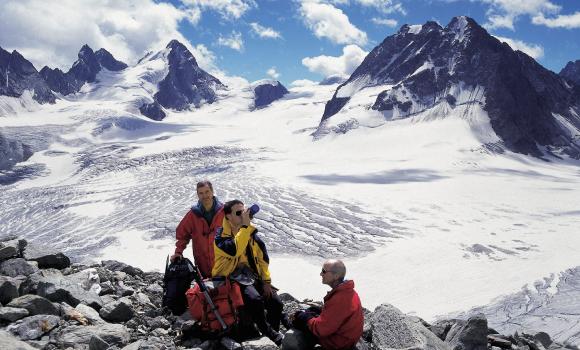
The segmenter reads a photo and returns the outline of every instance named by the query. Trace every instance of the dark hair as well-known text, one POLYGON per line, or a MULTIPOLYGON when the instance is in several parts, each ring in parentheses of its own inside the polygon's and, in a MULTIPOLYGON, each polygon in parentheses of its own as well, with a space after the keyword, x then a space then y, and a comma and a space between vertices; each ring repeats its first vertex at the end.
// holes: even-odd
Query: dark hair
POLYGON ((199 181, 196 186, 196 191, 202 187, 208 186, 213 193, 213 187, 211 182, 207 180, 202 180, 204 181, 199 181))
POLYGON ((232 207, 237 204, 244 204, 242 201, 235 199, 236 200, 232 200, 225 203, 223 207, 224 213, 225 214, 231 214, 232 212, 232 207))

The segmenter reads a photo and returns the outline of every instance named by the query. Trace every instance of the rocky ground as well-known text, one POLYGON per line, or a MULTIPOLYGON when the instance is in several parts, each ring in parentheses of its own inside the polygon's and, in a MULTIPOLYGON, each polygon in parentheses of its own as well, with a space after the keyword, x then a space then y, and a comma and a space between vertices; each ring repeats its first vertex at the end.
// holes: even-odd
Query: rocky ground
MULTIPOLYGON (((15 237, 0 241, 0 349, 83 349, 98 350, 127 349, 132 350, 149 349, 213 349, 277 349, 276 345, 265 337, 239 341, 228 337, 200 339, 195 322, 185 315, 180 317, 173 316, 160 306, 163 292, 161 273, 145 272, 123 263, 109 260, 90 266, 71 263, 69 258, 61 253, 51 253, 15 237)), ((547 333, 502 335, 487 327, 487 321, 482 314, 465 320, 451 319, 429 324, 417 317, 404 314, 392 305, 382 304, 373 311, 365 310, 364 336, 357 345, 357 349, 434 349, 481 350, 520 349, 531 350, 577 348, 573 346, 554 342, 547 333)), ((287 294, 280 294, 288 313, 305 306, 309 301, 299 301, 287 294)), ((296 341, 289 330, 285 342, 296 341)))

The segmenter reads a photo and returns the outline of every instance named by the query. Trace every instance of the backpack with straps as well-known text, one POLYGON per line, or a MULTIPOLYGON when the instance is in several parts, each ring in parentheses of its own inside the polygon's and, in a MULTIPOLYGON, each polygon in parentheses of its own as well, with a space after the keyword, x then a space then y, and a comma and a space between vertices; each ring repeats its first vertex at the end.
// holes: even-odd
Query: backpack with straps
POLYGON ((163 293, 162 306, 168 308, 175 315, 181 315, 186 310, 187 306, 186 292, 189 289, 194 278, 194 265, 189 259, 185 258, 176 259, 169 265, 169 256, 166 262, 165 274, 163 280, 163 293))

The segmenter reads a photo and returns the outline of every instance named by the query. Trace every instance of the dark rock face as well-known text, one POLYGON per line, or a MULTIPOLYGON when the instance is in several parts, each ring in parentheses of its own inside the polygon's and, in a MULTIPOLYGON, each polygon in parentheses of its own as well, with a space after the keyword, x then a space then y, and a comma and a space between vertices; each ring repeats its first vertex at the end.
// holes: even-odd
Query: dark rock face
POLYGON ((91 83, 96 81, 97 74, 104 68, 113 71, 119 71, 124 69, 128 66, 126 64, 117 60, 105 49, 100 49, 95 53, 89 46, 85 44, 78 53, 78 59, 66 74, 58 68, 54 69, 45 66, 40 72, 41 76, 45 79, 49 87, 54 91, 66 95, 73 93, 78 92, 85 83, 91 83))
POLYGON ((47 84, 34 66, 19 53, 14 50, 11 54, 0 47, 0 95, 15 97, 20 97, 25 90, 29 90, 34 91, 33 99, 40 103, 55 103, 55 97, 47 84))
POLYGON ((355 86, 395 85, 394 87, 379 94, 371 108, 389 114, 395 113, 400 117, 405 117, 444 102, 455 108, 458 95, 450 92, 459 90, 468 91, 474 96, 480 95, 462 103, 479 103, 488 112, 492 127, 508 148, 514 151, 538 156, 542 154, 538 145, 558 148, 572 157, 580 157, 580 146, 570 133, 554 118, 553 113, 559 114, 572 125, 580 129, 580 96, 559 76, 541 66, 528 56, 511 48, 490 35, 472 19, 467 17, 455 17, 444 29, 434 22, 427 22, 419 28, 403 25, 398 33, 385 39, 381 44, 373 49, 345 83, 339 86, 332 99, 328 101, 322 118, 322 122, 340 111, 356 91, 348 92, 355 86))
POLYGON ((572 61, 568 62, 566 66, 560 71, 559 75, 568 80, 579 86, 580 86, 580 60, 577 60, 573 62, 572 61))
POLYGON ((141 113, 142 114, 147 117, 154 120, 159 121, 165 118, 167 116, 166 115, 161 106, 156 100, 155 102, 147 104, 143 104, 139 109, 141 113))
POLYGON ((187 109, 192 104, 199 107, 203 101, 208 103, 212 103, 217 99, 215 90, 224 86, 219 80, 206 72, 199 67, 194 57, 185 46, 176 40, 172 40, 166 48, 170 50, 168 57, 169 70, 168 74, 159 84, 159 90, 154 97, 157 102, 164 107, 179 110, 187 109))
POLYGON ((254 101, 255 108, 259 108, 264 107, 268 105, 274 101, 279 99, 289 92, 278 80, 275 84, 270 83, 266 83, 255 86, 254 89, 255 96, 254 101))
POLYGON ((117 60, 108 51, 102 48, 95 52, 95 56, 97 60, 101 67, 108 69, 110 71, 120 71, 128 67, 127 64, 117 60))

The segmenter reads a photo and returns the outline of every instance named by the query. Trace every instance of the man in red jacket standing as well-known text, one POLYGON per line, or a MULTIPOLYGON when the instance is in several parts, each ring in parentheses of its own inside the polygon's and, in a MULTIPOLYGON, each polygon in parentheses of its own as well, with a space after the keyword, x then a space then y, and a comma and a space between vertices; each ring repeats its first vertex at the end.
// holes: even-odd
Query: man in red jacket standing
POLYGON ((332 289, 324 299, 324 305, 320 313, 314 309, 296 312, 293 323, 300 332, 296 332, 296 336, 303 338, 299 342, 289 341, 291 337, 286 338, 281 349, 292 350, 297 347, 302 349, 312 347, 318 342, 325 350, 342 350, 351 349, 355 346, 362 335, 364 320, 362 306, 358 295, 354 288, 354 282, 350 280, 345 280, 346 269, 344 263, 339 260, 329 260, 324 263, 321 273, 322 283, 329 285, 332 289))
POLYGON ((181 257, 190 240, 192 241, 192 246, 195 263, 198 266, 203 278, 211 278, 211 274, 214 261, 214 249, 213 245, 216 229, 221 226, 224 217, 223 204, 214 196, 212 183, 206 180, 198 182, 196 186, 197 195, 199 200, 184 217, 176 228, 176 239, 177 239, 175 252, 170 258, 173 262, 176 258, 181 257))

